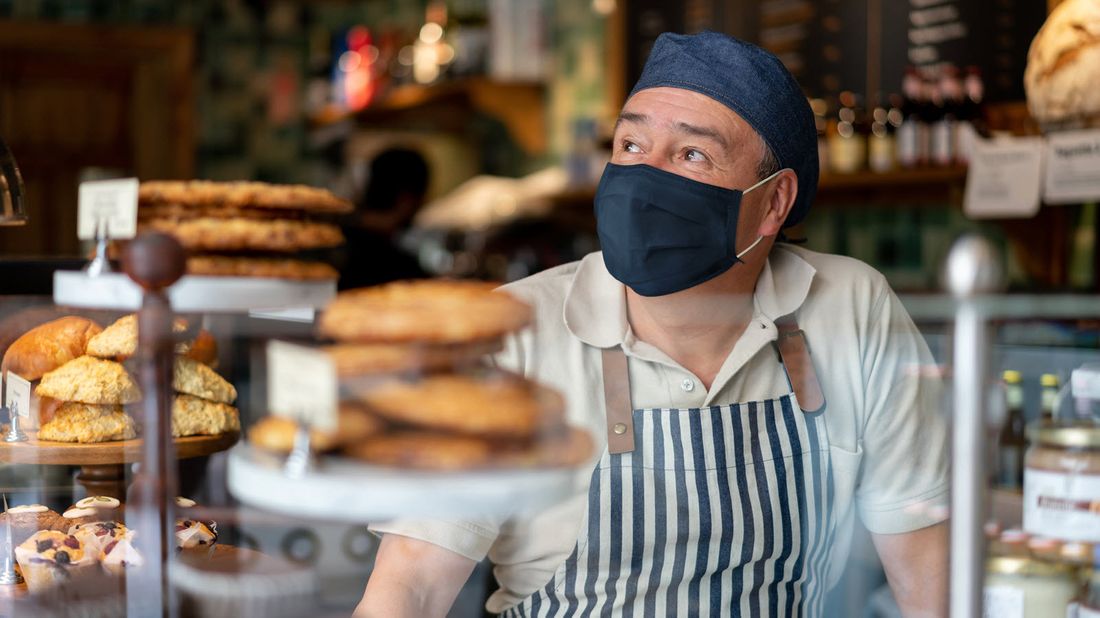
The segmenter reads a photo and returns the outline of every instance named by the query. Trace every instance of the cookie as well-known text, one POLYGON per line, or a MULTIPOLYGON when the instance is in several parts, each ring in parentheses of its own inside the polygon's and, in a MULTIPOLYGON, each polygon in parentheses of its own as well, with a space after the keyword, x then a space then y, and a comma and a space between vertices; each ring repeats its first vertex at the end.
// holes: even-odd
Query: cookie
POLYGON ((343 292, 327 307, 319 323, 320 334, 341 341, 364 342, 399 342, 420 341, 434 343, 465 343, 494 339, 523 328, 530 322, 532 313, 529 306, 502 292, 494 291, 494 284, 466 281, 425 280, 393 283, 343 292))
POLYGON ((286 209, 333 213, 347 213, 353 211, 353 204, 349 201, 338 197, 326 190, 302 185, 278 185, 259 182, 238 181, 234 182, 218 182, 202 180, 185 181, 144 181, 139 188, 139 204, 165 203, 189 206, 196 205, 217 205, 274 209, 286 209))
POLYGON ((188 395, 181 394, 174 398, 172 409, 172 437, 180 437, 196 435, 215 435, 240 431, 239 411, 235 408, 226 404, 209 401, 188 395))
POLYGON ((370 438, 347 449, 347 454, 355 458, 378 465, 437 471, 451 471, 492 468, 531 468, 575 466, 584 463, 593 453, 593 444, 590 436, 580 429, 568 428, 555 433, 545 439, 527 442, 501 441, 478 437, 415 431, 394 432, 370 438))
POLYGON ((392 379, 359 390, 356 394, 373 412, 392 422, 410 425, 429 430, 487 436, 518 438, 529 438, 544 430, 562 425, 565 400, 555 391, 515 376, 499 374, 484 378, 452 374, 438 374, 415 380, 392 379))
MULTIPOLYGON (((324 432, 312 429, 310 433, 310 447, 317 451, 326 451, 335 450, 345 444, 354 443, 379 433, 385 428, 385 423, 370 413, 360 405, 350 402, 341 402, 338 413, 338 426, 336 432, 324 432)), ((279 416, 267 416, 251 427, 248 433, 249 442, 260 448, 279 453, 287 453, 292 450, 298 425, 293 421, 279 416)))
POLYGON ((48 397, 62 401, 92 404, 130 404, 141 400, 141 391, 130 375, 120 363, 88 356, 81 356, 44 375, 34 392, 41 397, 48 397))
POLYGON ((227 381, 208 366, 187 357, 177 356, 174 364, 173 387, 177 392, 214 402, 226 404, 230 404, 234 402, 237 396, 235 388, 227 381))
POLYGON ((492 339, 468 344, 440 345, 424 344, 356 343, 328 345, 321 348, 332 358, 337 375, 341 377, 420 371, 430 372, 476 364, 487 355, 497 352, 503 347, 502 339, 492 339))
POLYGON ((338 271, 327 263, 290 259, 281 259, 207 255, 189 257, 187 261, 187 273, 191 275, 208 276, 229 276, 273 278, 301 281, 319 281, 334 280, 338 278, 338 271))
POLYGON ((75 527, 85 524, 104 521, 123 522, 125 510, 121 502, 116 498, 108 496, 89 496, 78 501, 63 512, 53 529, 70 534, 75 527))
POLYGON ((336 246, 345 242, 339 227, 328 224, 277 219, 268 220, 198 218, 179 222, 168 219, 154 219, 138 223, 139 231, 157 231, 172 235, 189 251, 210 252, 247 250, 281 252, 296 252, 302 250, 336 246))
POLYGON ((123 409, 121 405, 95 405, 67 402, 60 405, 52 419, 41 426, 38 432, 38 439, 61 442, 92 443, 134 439, 137 434, 134 421, 123 409))
MULTIPOLYGON (((136 314, 129 314, 119 319, 88 340, 85 353, 90 356, 121 361, 130 358, 136 351, 138 343, 138 323, 136 314)), ((178 336, 187 332, 188 322, 182 318, 176 318, 173 323, 173 333, 178 336)), ((188 343, 179 343, 176 352, 185 353, 189 348, 188 343)))

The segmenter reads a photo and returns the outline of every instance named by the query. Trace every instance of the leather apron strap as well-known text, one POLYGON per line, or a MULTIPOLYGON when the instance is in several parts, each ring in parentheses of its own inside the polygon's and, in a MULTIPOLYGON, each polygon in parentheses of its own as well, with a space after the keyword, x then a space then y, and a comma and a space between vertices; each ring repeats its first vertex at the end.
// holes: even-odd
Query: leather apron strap
POLYGON ((631 404, 627 356, 618 347, 602 349, 602 366, 607 424, 607 440, 609 453, 616 454, 632 452, 634 448, 633 405, 631 404))
POLYGON ((809 414, 820 412, 824 410, 826 403, 804 333, 798 326, 793 314, 789 314, 779 318, 775 322, 778 332, 776 346, 788 377, 792 389, 803 412, 809 414))

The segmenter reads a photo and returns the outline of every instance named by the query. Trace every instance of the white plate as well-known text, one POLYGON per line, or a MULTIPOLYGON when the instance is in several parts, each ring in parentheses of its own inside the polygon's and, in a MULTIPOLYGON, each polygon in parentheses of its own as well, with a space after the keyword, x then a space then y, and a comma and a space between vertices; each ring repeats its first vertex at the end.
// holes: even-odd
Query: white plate
POLYGON ((250 506, 287 515, 327 520, 360 522, 405 517, 461 517, 498 516, 537 510, 557 503, 571 496, 592 471, 572 468, 555 469, 440 473, 409 471, 374 466, 351 460, 333 457, 324 457, 318 467, 300 478, 287 477, 283 469, 284 458, 253 448, 245 442, 230 449, 228 461, 228 488, 237 499, 250 506))
MULTIPOLYGON (((187 275, 169 288, 170 303, 176 312, 246 312, 252 310, 273 310, 323 308, 336 294, 336 281, 294 281, 270 278, 193 276, 187 275)), ((82 271, 55 271, 54 276, 53 296, 55 305, 103 309, 136 310, 141 306, 141 289, 123 273, 106 273, 92 278, 82 271)))

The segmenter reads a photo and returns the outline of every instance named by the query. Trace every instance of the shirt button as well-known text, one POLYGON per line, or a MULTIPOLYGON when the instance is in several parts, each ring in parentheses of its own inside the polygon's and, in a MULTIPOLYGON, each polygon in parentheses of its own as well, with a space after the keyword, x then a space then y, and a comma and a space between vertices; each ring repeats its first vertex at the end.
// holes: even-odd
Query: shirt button
POLYGON ((622 435, 626 432, 627 426, 623 423, 615 423, 612 428, 613 432, 617 435, 622 435))
POLYGON ((681 382, 681 387, 684 392, 690 392, 694 390, 695 384, 693 380, 686 378, 681 382))

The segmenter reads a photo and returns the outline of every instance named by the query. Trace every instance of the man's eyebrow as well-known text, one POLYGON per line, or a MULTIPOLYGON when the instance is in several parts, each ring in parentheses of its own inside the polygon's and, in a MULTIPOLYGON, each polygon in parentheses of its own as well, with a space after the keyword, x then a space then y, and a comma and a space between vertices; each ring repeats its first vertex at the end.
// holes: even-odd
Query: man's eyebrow
POLYGON ((679 122, 674 125, 678 131, 691 135, 708 138, 712 140, 725 150, 729 151, 729 145, 725 137, 720 133, 714 129, 690 124, 685 122, 679 122))
POLYGON ((621 112, 617 120, 614 129, 617 130, 620 124, 624 122, 627 122, 639 124, 648 124, 649 120, 648 115, 631 112, 621 112))

